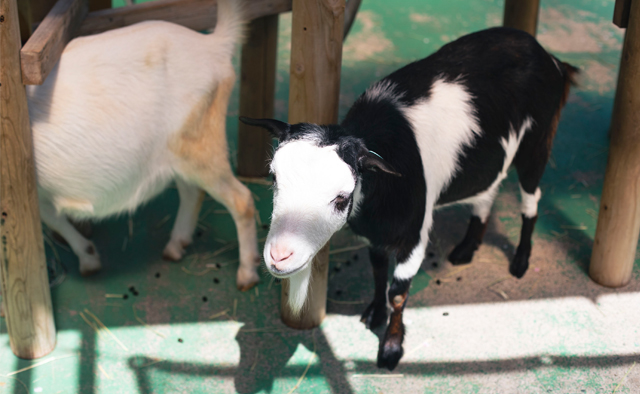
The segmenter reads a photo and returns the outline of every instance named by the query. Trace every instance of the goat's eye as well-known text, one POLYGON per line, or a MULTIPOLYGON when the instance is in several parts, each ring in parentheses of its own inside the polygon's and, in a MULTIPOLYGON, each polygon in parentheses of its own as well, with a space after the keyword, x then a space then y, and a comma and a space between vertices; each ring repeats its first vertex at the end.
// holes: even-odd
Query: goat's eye
POLYGON ((332 201, 335 207, 335 209, 339 212, 344 212, 349 205, 350 200, 350 196, 340 195, 339 195, 332 201))

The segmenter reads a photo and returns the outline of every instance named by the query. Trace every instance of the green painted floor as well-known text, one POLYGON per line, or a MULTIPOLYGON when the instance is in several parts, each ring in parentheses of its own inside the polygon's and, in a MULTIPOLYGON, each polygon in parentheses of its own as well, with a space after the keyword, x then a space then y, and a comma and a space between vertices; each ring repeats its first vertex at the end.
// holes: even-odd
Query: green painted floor
MULTIPOLYGON (((405 317, 407 328, 405 356, 394 373, 375 369, 378 337, 359 322, 359 315, 373 295, 372 281, 366 250, 331 254, 328 315, 319 330, 293 331, 279 322, 279 287, 265 272, 257 289, 242 294, 234 287, 237 251, 231 247, 236 234, 231 218, 218 203, 205 201, 196 242, 180 265, 160 260, 177 208, 177 191, 172 188, 129 218, 125 217, 95 224, 93 238, 103 258, 103 272, 86 280, 79 276, 76 257, 62 245, 47 243, 47 255, 57 279, 52 291, 58 335, 56 351, 39 361, 18 360, 10 350, 4 319, 0 319, 0 393, 291 393, 425 393, 640 393, 640 283, 637 263, 631 284, 617 291, 600 287, 589 280, 587 272, 608 149, 608 132, 623 33, 611 23, 614 0, 543 0, 538 36, 542 44, 560 58, 582 68, 580 87, 573 90, 561 121, 553 153, 542 183, 543 194, 529 273, 520 281, 509 276, 507 266, 519 237, 520 220, 515 173, 508 178, 495 205, 486 241, 470 266, 453 268, 444 258, 465 231, 469 210, 459 207, 438 212, 428 259, 414 282, 405 317), (96 318, 109 329, 95 331, 96 318)), ((501 24, 502 0, 407 0, 392 3, 385 0, 365 0, 344 50, 340 116, 370 83, 410 61, 421 58, 462 34, 501 24)), ((281 15, 276 115, 286 120, 291 15, 281 15)), ((269 187, 252 184, 262 222, 267 225, 271 207, 269 187)), ((237 86, 227 122, 231 152, 237 152, 237 86)), ((333 249, 359 244, 347 229, 334 238, 333 249)))

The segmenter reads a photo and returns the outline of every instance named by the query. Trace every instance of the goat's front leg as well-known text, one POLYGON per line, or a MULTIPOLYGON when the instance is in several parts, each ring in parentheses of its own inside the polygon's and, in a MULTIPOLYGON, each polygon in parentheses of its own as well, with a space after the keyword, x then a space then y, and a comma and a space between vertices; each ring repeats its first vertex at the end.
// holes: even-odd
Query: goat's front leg
POLYGON ((408 298, 408 293, 412 279, 418 271, 423 261, 426 248, 426 243, 420 242, 414 249, 408 257, 401 255, 398 256, 398 263, 394 272, 394 279, 388 291, 389 306, 391 310, 391 315, 387 329, 379 347, 377 366, 381 368, 385 367, 391 371, 396 367, 403 354, 403 343, 405 331, 402 318, 402 314, 408 298))
POLYGON ((389 255, 383 248, 371 247, 369 250, 371 264, 373 269, 373 274, 375 286, 375 291, 374 298, 370 305, 367 307, 362 315, 361 320, 368 328, 372 329, 380 326, 387 321, 387 296, 388 274, 388 269, 389 255))

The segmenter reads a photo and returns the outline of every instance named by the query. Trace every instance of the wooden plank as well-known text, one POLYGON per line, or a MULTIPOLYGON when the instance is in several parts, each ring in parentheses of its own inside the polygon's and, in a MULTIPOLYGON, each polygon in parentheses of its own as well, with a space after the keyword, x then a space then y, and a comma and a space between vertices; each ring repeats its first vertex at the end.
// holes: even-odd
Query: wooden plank
POLYGON ((539 9, 539 0, 505 0, 503 26, 519 29, 527 32, 534 36, 536 35, 539 9))
POLYGON ((631 0, 616 0, 615 5, 613 19, 613 23, 621 28, 627 28, 629 19, 629 15, 631 4, 631 0))
POLYGON ((609 154, 591 260, 589 273, 592 279, 602 285, 610 287, 624 286, 630 281, 640 232, 640 130, 638 126, 640 122, 640 1, 634 1, 631 5, 628 24, 622 52, 618 82, 611 124, 611 136, 609 154))
POLYGON ((0 14, 4 20, 0 24, 0 130, 0 237, 2 244, 0 251, 0 279, 10 344, 15 355, 21 358, 30 359, 41 357, 52 351, 56 344, 55 330, 39 213, 33 149, 25 87, 22 83, 20 65, 20 41, 16 0, 0 0, 0 14))
POLYGON ((92 12, 112 8, 112 0, 89 0, 89 12, 92 12))
MULTIPOLYGON (((240 94, 239 115, 254 118, 272 118, 274 109, 276 68, 278 29, 278 14, 253 20, 250 24, 248 31, 248 38, 242 48, 241 63, 240 94)), ((249 177, 263 177, 268 175, 267 161, 272 150, 272 137, 262 128, 248 125, 241 122, 238 128, 238 175, 249 177)))
MULTIPOLYGON (((175 23, 199 31, 207 30, 215 26, 217 9, 215 0, 156 0, 156 1, 137 4, 130 6, 90 13, 79 30, 78 35, 86 35, 95 34, 121 27, 127 26, 147 20, 160 20, 175 23)), ((250 3, 250 7, 247 7, 247 18, 251 20, 262 17, 286 12, 291 10, 291 0, 255 0, 250 3)))
POLYGON ((21 50, 21 59, 23 84, 33 84, 38 85, 43 83, 49 73, 57 63, 67 43, 73 38, 76 31, 88 12, 87 0, 59 0, 35 31, 29 40, 21 50))
MULTIPOLYGON (((338 113, 339 95, 345 0, 294 0, 293 5, 289 103, 289 123, 308 122, 320 124, 337 123, 338 113)), ((306 329, 318 326, 325 317, 328 265, 328 242, 313 261, 313 272, 309 286, 308 298, 300 316, 293 315, 288 305, 288 288, 285 284, 282 288, 281 316, 284 323, 295 328, 306 329)))

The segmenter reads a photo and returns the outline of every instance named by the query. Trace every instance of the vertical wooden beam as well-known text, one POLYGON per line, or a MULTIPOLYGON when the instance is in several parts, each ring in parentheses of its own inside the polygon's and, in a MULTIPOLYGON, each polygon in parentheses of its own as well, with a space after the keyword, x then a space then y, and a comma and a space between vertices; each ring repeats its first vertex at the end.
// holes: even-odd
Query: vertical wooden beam
MULTIPOLYGON (((294 0, 292 7, 292 38, 289 103, 289 123, 309 122, 320 124, 336 123, 338 115, 340 80, 345 0, 294 0)), ((294 328, 306 329, 318 326, 325 317, 327 284, 329 243, 314 258, 308 297, 300 317, 293 315, 288 306, 288 287, 286 283, 282 288, 281 316, 284 323, 294 328)))
MULTIPOLYGON (((241 63, 240 94, 239 115, 254 118, 273 118, 274 107, 277 49, 278 27, 278 15, 272 15, 253 20, 249 25, 249 36, 242 48, 241 63)), ((249 177, 263 177, 268 175, 267 161, 272 148, 272 137, 262 128, 248 125, 243 123, 239 123, 238 134, 238 175, 249 177)))
POLYGON ((534 36, 536 35, 538 21, 539 5, 540 0, 505 0, 505 4, 503 26, 519 29, 527 32, 534 36))
POLYGON ((30 126, 25 87, 22 83, 20 60, 20 38, 16 0, 0 0, 0 237, 1 241, 0 256, 0 273, 7 325, 12 351, 19 357, 29 359, 41 357, 52 351, 56 344, 55 330, 39 212, 35 172, 34 151, 30 126))
POLYGON ((24 45, 30 37, 32 33, 32 27, 33 21, 30 0, 18 0, 18 9, 20 30, 21 42, 24 45))
POLYGON ((618 287, 626 285, 631 277, 640 230, 640 41, 640 1, 633 1, 631 5, 628 24, 622 52, 618 82, 611 124, 611 135, 609 155, 604 181, 597 226, 589 273, 591 278, 599 284, 610 287, 618 287))

